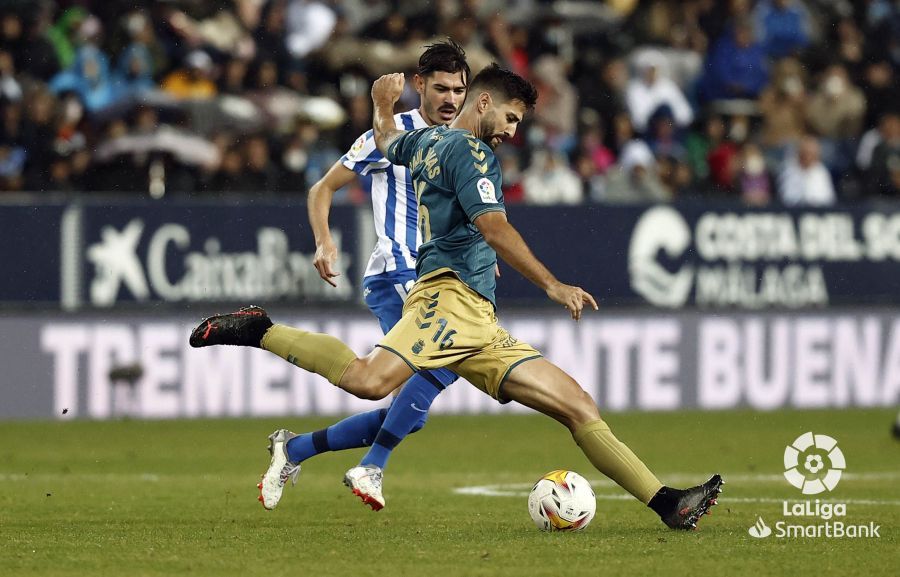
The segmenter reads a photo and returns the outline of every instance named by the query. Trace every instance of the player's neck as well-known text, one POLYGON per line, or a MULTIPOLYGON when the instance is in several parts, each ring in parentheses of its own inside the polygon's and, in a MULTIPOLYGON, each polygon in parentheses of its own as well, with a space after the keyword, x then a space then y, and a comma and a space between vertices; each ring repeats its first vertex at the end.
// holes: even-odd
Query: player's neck
POLYGON ((478 115, 474 108, 463 107, 463 109, 454 121, 450 124, 450 128, 466 130, 472 133, 477 137, 479 137, 478 131, 479 121, 478 115))

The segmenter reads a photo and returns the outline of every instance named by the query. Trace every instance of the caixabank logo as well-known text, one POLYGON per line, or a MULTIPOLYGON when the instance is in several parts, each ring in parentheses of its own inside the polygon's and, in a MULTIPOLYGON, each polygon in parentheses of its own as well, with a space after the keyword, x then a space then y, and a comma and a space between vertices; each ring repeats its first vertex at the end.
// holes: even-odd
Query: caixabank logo
MULTIPOLYGON (((822 497, 814 500, 783 500, 782 505, 782 519, 774 523, 774 530, 759 516, 756 523, 747 531, 751 537, 762 539, 771 536, 778 538, 880 538, 880 526, 872 522, 865 524, 853 523, 847 520, 848 512, 847 503, 822 497)), ((828 435, 811 432, 801 434, 784 449, 784 477, 791 486, 808 496, 834 492, 848 463, 836 439, 828 435)))

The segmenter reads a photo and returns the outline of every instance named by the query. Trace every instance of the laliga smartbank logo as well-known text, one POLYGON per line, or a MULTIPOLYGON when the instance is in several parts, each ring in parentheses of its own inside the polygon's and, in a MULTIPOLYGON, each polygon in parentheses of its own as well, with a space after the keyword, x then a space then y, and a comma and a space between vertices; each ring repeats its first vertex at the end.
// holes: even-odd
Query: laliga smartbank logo
POLYGON ((808 432, 801 435, 785 448, 784 455, 785 477, 791 485, 801 490, 804 495, 815 495, 827 491, 833 491, 839 482, 843 471, 846 466, 844 456, 835 439, 829 436, 808 432))
MULTIPOLYGON (((848 514, 847 503, 817 500, 812 501, 786 500, 782 502, 782 519, 774 523, 774 532, 760 516, 748 532, 752 537, 760 539, 773 535, 778 538, 880 538, 880 526, 872 522, 865 524, 853 524, 843 520, 848 514)), ((806 431, 784 449, 784 477, 792 486, 800 490, 803 495, 815 495, 834 491, 840 481, 842 473, 846 467, 846 462, 836 440, 830 436, 806 431)))

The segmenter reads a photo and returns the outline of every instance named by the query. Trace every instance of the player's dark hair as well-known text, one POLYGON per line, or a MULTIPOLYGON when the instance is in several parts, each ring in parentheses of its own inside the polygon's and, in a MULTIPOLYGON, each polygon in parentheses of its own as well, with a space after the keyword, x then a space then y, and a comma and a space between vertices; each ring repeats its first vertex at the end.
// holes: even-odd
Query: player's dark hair
POLYGON ((534 108, 537 100, 537 92, 535 88, 529 81, 509 70, 502 68, 497 63, 493 63, 485 68, 475 76, 468 90, 469 94, 476 94, 481 91, 487 91, 494 95, 501 95, 506 101, 513 100, 518 100, 524 103, 529 110, 534 108))
POLYGON ((423 77, 439 71, 441 72, 454 73, 462 72, 464 81, 467 85, 470 77, 470 69, 466 59, 465 49, 449 37, 446 41, 428 45, 419 59, 417 73, 423 77))

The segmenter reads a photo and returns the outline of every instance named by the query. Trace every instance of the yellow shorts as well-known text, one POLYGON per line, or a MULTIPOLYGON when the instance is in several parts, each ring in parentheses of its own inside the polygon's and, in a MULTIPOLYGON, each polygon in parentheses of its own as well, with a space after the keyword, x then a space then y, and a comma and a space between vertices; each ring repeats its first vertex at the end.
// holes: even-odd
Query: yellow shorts
POLYGON ((522 362, 541 357, 540 353, 530 345, 518 341, 498 324, 492 304, 465 284, 454 273, 448 273, 422 279, 416 283, 405 302, 401 319, 385 336, 378 346, 397 354, 415 371, 446 367, 494 398, 504 402, 500 395, 500 387, 512 369, 522 362))

